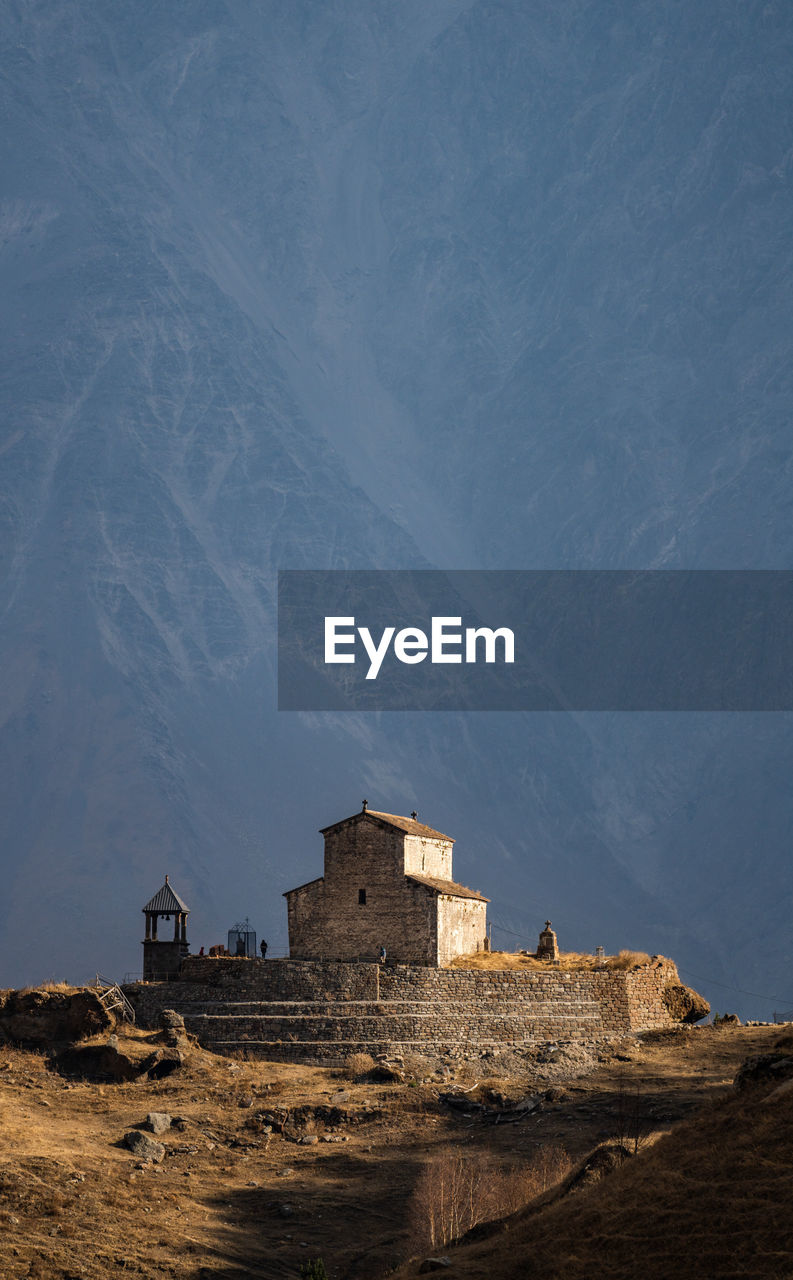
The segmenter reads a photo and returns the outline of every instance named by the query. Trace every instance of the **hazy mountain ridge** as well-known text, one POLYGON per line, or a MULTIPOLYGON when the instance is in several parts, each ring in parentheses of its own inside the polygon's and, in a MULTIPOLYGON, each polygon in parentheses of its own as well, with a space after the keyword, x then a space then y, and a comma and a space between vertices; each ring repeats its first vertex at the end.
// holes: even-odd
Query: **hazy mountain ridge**
POLYGON ((274 578, 277 567, 786 566, 790 560, 790 49, 793 25, 778 5, 542 6, 442 3, 260 7, 206 3, 175 14, 144 4, 121 16, 72 3, 8 7, 3 57, 8 74, 0 233, 6 348, 0 490, 4 582, 2 802, 6 829, 5 982, 22 983, 73 966, 135 969, 137 912, 168 869, 191 905, 200 942, 248 911, 274 940, 286 941, 280 892, 319 871, 318 827, 369 799, 421 815, 459 838, 456 874, 493 895, 495 919, 522 936, 552 913, 566 945, 636 945, 694 963, 770 995, 787 967, 790 717, 292 717, 274 713, 274 578), (746 908, 766 921, 768 958, 757 954, 746 908), (43 956, 30 922, 36 918, 52 940, 43 956))

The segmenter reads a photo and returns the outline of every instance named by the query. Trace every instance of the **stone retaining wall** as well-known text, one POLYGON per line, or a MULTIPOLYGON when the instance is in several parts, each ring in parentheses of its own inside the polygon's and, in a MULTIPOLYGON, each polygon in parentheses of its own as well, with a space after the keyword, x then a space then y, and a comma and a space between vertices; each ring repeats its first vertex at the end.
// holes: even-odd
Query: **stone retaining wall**
POLYGON ((261 1056, 285 1060, 338 1060, 359 1049, 372 1052, 471 1050, 529 1047, 546 1041, 586 1041, 674 1025, 662 999, 665 985, 679 980, 674 964, 663 959, 634 970, 542 971, 440 970, 424 967, 286 960, 263 961, 190 957, 184 962, 179 982, 129 984, 125 989, 142 1026, 155 1026, 161 1009, 176 1008, 203 1045, 220 1050, 247 1049, 261 1056))

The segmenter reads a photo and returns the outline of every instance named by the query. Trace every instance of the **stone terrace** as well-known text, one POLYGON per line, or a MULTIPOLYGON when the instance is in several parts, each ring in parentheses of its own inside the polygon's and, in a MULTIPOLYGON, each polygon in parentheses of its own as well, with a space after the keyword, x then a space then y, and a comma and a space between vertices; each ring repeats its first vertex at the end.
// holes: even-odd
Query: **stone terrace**
POLYGON ((175 1008, 202 1045, 221 1051, 246 1049, 260 1057, 295 1061, 339 1061, 353 1051, 384 1052, 505 1049, 533 1046, 546 1041, 588 1041, 674 1025, 662 997, 666 984, 680 982, 674 964, 661 960, 634 970, 531 971, 468 970, 313 961, 187 958, 178 981, 125 986, 142 1026, 154 1025, 162 1008, 175 1008))

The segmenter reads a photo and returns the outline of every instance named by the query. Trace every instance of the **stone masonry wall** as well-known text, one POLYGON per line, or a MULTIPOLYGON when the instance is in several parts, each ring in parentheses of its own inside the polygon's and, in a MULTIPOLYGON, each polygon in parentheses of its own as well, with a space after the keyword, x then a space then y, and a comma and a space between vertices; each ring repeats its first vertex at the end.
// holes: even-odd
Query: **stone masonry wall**
POLYGON ((450 840, 442 841, 420 836, 405 835, 404 839, 403 868, 406 874, 422 874, 448 880, 452 880, 452 844, 450 840))
POLYGON ((658 970, 651 966, 625 972, 625 994, 628 1017, 632 1027, 644 1029, 656 1029, 668 1026, 670 1021, 668 1010, 660 997, 667 982, 679 983, 680 979, 675 966, 670 961, 665 961, 666 970, 658 970), (666 973, 659 992, 659 985, 657 975, 660 971, 666 973))
POLYGON ((438 963, 442 966, 450 962, 455 956, 472 954, 483 950, 486 936, 486 902, 477 899, 452 897, 443 895, 438 902, 438 963))
POLYGON ((544 1041, 591 1040, 673 1025, 662 998, 667 982, 680 982, 674 964, 661 960, 637 970, 540 971, 442 970, 424 967, 286 960, 262 961, 189 957, 178 982, 125 986, 141 1026, 155 1026, 161 1008, 176 1008, 203 1045, 222 1051, 244 1049, 274 1059, 338 1061, 360 1048, 369 1052, 471 1050, 527 1047, 544 1041))
POLYGON ((291 891, 287 897, 288 935, 291 956, 298 959, 316 954, 317 944, 317 926, 323 927, 326 916, 324 905, 325 882, 321 878, 291 891))
POLYGON ((376 960, 381 944, 396 962, 415 964, 437 964, 437 921, 433 893, 404 878, 404 833, 371 821, 348 825, 326 834, 324 887, 311 885, 288 896, 290 949, 291 956, 329 957, 335 960, 376 960), (361 890, 366 894, 365 903, 358 902, 361 890))

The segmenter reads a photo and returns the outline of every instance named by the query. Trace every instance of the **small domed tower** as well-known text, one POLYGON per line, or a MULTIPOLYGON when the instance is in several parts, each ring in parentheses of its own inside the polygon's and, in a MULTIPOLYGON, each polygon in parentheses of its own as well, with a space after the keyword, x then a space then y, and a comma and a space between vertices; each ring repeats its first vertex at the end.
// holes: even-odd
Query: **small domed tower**
POLYGON ((182 959, 190 953, 186 933, 186 919, 189 909, 170 884, 166 874, 164 884, 143 909, 146 919, 146 931, 143 943, 143 981, 167 980, 178 976, 182 959), (166 922, 170 921, 171 916, 175 917, 173 939, 159 940, 157 930, 158 918, 163 917, 166 922))

